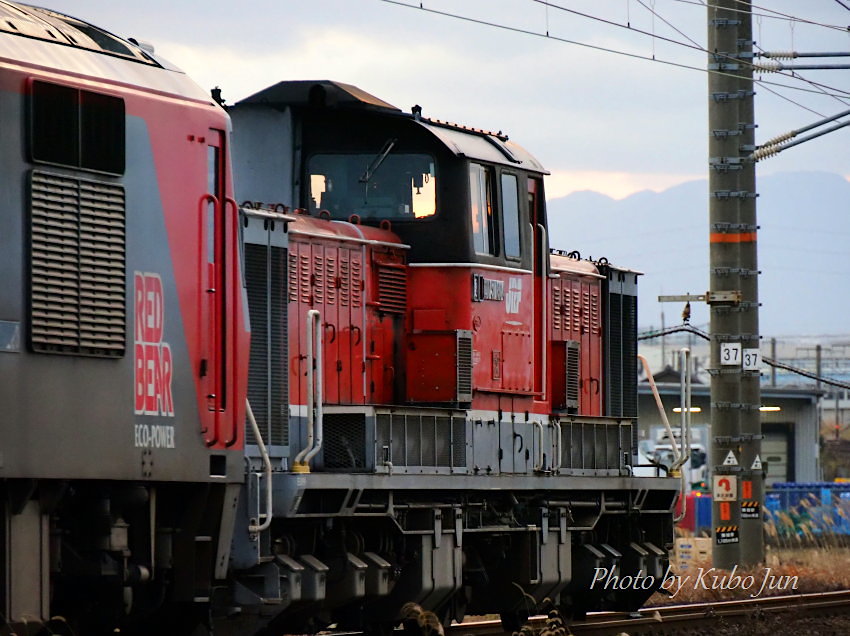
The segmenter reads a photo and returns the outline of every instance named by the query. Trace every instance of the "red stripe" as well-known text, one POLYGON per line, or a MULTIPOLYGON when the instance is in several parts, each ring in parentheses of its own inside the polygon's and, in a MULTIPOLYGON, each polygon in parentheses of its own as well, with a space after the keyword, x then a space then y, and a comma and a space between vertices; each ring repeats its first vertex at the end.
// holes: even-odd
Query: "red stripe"
POLYGON ((744 233, 710 233, 710 243, 735 243, 756 242, 756 232, 748 232, 744 233))

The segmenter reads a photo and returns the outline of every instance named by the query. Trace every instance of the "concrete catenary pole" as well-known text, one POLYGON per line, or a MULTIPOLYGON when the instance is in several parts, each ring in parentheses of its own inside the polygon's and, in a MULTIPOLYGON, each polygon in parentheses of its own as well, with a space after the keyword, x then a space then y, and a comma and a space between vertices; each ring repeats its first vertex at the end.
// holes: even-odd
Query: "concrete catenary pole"
MULTIPOLYGON (((744 161, 739 176, 739 222, 743 238, 739 243, 740 282, 742 295, 740 307, 740 329, 742 353, 740 432, 741 436, 741 489, 740 563, 744 566, 760 565, 765 560, 763 512, 764 496, 764 476, 761 457, 761 431, 760 354, 757 238, 756 174, 755 161, 744 161)), ((738 28, 738 56, 741 57, 739 90, 744 95, 740 101, 738 126, 741 131, 741 155, 746 157, 756 151, 753 76, 752 57, 753 50, 751 5, 748 0, 737 2, 741 24, 738 28)))
MULTIPOLYGON (((757 312, 757 299, 751 295, 756 274, 741 266, 742 244, 755 250, 755 224, 741 219, 741 208, 752 205, 753 214, 744 213, 744 217, 755 216, 754 178, 742 175, 747 154, 744 133, 752 130, 742 123, 741 113, 752 109, 741 104, 752 99, 751 85, 740 72, 753 61, 745 56, 753 48, 742 17, 749 5, 738 0, 716 0, 708 5, 709 161, 710 286, 707 301, 710 306, 711 359, 711 413, 713 484, 713 561, 716 568, 730 569, 740 562, 742 447, 742 412, 750 412, 751 386, 747 388, 747 408, 742 389, 744 348, 751 348, 752 333, 742 342, 742 310, 757 312), (743 291, 746 286, 749 296, 744 300, 743 291)), ((756 348, 758 339, 756 323, 756 348)))

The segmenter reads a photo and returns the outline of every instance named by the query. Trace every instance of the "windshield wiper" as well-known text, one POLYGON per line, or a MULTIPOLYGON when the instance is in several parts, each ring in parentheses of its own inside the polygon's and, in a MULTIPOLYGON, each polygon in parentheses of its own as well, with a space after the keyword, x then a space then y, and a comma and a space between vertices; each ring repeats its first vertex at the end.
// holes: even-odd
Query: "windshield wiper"
POLYGON ((374 158, 359 179, 359 183, 369 183, 369 182, 374 174, 382 164, 397 142, 397 139, 391 138, 386 142, 381 150, 374 158))

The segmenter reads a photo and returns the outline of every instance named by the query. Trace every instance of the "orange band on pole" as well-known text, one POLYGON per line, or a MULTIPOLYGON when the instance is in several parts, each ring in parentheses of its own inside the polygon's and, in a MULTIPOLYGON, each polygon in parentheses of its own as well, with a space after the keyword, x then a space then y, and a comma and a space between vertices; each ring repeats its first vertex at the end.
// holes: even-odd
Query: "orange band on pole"
POLYGON ((710 243, 735 243, 756 242, 756 232, 749 232, 745 233, 710 233, 710 243))

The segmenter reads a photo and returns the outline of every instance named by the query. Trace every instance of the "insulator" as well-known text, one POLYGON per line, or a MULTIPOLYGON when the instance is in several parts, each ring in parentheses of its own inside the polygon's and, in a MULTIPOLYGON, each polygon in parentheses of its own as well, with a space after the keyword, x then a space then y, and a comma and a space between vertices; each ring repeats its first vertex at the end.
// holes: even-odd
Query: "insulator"
POLYGON ((767 147, 777 145, 794 138, 798 134, 794 131, 790 131, 782 134, 769 140, 760 146, 763 147, 767 147))
POLYGON ((793 51, 773 51, 769 52, 762 52, 761 55, 763 57, 775 60, 786 59, 796 59, 798 56, 797 52, 793 51))
POLYGON ((755 62, 753 65, 753 69, 757 71, 768 72, 778 72, 782 70, 782 64, 773 60, 768 60, 760 62, 755 62))
POLYGON ((772 146, 764 146, 756 150, 750 157, 755 161, 757 161, 771 157, 779 153, 783 149, 777 145, 772 146))

